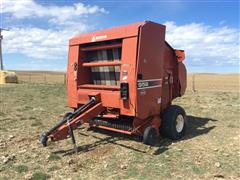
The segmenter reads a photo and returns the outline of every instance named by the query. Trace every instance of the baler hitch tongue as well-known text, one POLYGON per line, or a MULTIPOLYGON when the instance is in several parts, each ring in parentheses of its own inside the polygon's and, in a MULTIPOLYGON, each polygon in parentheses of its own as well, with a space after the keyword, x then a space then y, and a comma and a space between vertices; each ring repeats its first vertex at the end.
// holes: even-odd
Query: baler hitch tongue
MULTIPOLYGON (((96 104, 97 99, 93 96, 91 96, 89 101, 85 104, 81 106, 73 112, 65 114, 65 115, 62 120, 61 120, 54 126, 49 130, 48 131, 41 134, 40 137, 40 142, 45 148, 47 145, 48 138, 51 134, 52 135, 61 127, 66 124, 68 129, 68 134, 72 139, 73 144, 75 145, 75 139, 73 131, 72 122, 72 120, 76 119, 78 117, 84 112, 88 110, 91 106, 91 105, 96 104)), ((81 125, 80 123, 79 125, 81 125)))

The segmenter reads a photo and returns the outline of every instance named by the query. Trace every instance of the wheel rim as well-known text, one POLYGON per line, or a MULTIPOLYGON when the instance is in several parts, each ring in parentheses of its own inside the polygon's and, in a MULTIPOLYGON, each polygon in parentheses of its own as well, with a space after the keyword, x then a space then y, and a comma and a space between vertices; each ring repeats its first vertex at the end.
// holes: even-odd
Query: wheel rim
POLYGON ((184 126, 184 119, 183 115, 179 114, 176 119, 176 131, 179 133, 183 130, 184 126))

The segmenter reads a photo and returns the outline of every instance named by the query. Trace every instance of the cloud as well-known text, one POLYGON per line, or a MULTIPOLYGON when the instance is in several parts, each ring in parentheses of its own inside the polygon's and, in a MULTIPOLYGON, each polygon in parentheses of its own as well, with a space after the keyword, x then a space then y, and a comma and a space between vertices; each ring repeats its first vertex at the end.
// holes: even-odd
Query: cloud
POLYGON ((225 26, 214 27, 199 23, 194 23, 182 25, 178 25, 174 22, 166 22, 165 24, 167 28, 167 32, 166 37, 167 41, 175 48, 184 49, 186 54, 186 63, 193 66, 213 66, 234 65, 239 66, 239 36, 240 32, 239 29, 230 28, 225 26))
MULTIPOLYGON (((104 8, 94 5, 86 5, 82 3, 76 3, 72 5, 65 6, 47 5, 43 5, 31 0, 16 1, 4 0, 2 6, 3 20, 5 17, 11 19, 13 23, 13 28, 9 31, 3 31, 4 38, 3 45, 4 53, 20 53, 32 58, 43 59, 67 59, 68 41, 74 35, 95 29, 95 22, 90 20, 93 17, 97 17, 108 12, 104 8), (22 27, 16 26, 15 23, 23 23, 22 27)), ((198 67, 221 66, 239 66, 239 37, 240 33, 239 29, 226 26, 225 23, 220 22, 217 27, 210 26, 202 23, 192 23, 181 25, 177 25, 174 21, 164 23, 167 28, 166 40, 176 49, 184 49, 186 53, 186 61, 187 65, 198 67)))
POLYGON ((3 53, 18 53, 23 54, 30 57, 42 59, 55 59, 66 58, 67 56, 68 43, 69 39, 75 35, 86 31, 89 27, 84 24, 77 26, 80 28, 66 29, 61 30, 45 29, 31 27, 21 28, 13 28, 9 31, 4 31, 3 34, 4 38, 3 43, 3 53))
POLYGON ((39 4, 32 0, 15 1, 9 0, 4 0, 2 6, 2 13, 9 13, 14 18, 21 19, 30 18, 39 18, 48 17, 50 22, 58 24, 64 24, 65 21, 77 19, 82 16, 85 15, 89 15, 97 13, 108 13, 105 9, 100 7, 96 5, 85 5, 82 3, 76 3, 70 6, 49 6, 51 5, 45 6, 39 4))
POLYGON ((54 59, 65 58, 67 57, 68 41, 73 36, 93 29, 95 25, 90 19, 91 17, 108 12, 105 9, 95 5, 85 5, 82 3, 77 3, 67 6, 59 6, 41 5, 32 0, 15 1, 5 0, 2 5, 2 16, 7 19, 13 22, 22 22, 23 26, 19 27, 13 26, 10 31, 4 31, 3 34, 4 37, 3 46, 5 53, 20 53, 34 58, 43 59, 54 59))

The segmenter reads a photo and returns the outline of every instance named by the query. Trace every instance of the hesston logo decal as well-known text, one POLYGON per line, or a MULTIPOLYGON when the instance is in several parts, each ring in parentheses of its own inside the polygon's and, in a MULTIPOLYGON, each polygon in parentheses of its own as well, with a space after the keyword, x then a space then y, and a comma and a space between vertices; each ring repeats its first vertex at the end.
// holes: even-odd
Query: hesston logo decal
POLYGON ((151 79, 147 80, 138 80, 137 83, 137 88, 139 89, 143 89, 152 88, 161 87, 162 85, 162 79, 151 79))
POLYGON ((91 41, 92 42, 93 42, 100 40, 108 38, 107 37, 107 35, 100 35, 98 36, 92 36, 91 41))

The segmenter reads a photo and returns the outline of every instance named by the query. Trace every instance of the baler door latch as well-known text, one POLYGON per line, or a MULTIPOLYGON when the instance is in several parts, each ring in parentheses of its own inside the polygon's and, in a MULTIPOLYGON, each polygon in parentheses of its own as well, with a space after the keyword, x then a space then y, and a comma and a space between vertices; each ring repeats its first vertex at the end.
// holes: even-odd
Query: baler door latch
POLYGON ((74 70, 74 79, 76 82, 77 78, 77 67, 79 65, 75 62, 73 66, 74 70))

